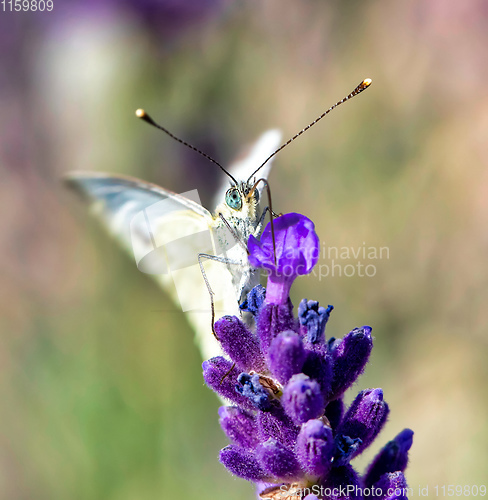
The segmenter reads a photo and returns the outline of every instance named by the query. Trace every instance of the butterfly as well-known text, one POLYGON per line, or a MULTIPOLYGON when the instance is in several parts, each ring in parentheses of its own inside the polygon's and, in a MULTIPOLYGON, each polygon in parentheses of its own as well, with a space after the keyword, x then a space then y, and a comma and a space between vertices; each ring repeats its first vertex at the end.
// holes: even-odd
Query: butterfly
MULTIPOLYGON (((179 194, 159 186, 134 178, 95 172, 71 172, 65 179, 68 185, 80 194, 88 203, 92 212, 123 247, 132 255, 139 270, 152 276, 183 310, 196 335, 196 341, 205 359, 221 353, 220 346, 211 333, 211 315, 209 289, 212 294, 212 304, 217 315, 240 315, 239 303, 259 280, 259 273, 248 264, 246 246, 250 235, 258 237, 262 229, 267 209, 259 207, 264 184, 254 186, 256 179, 253 173, 279 146, 281 135, 278 130, 270 130, 262 134, 246 155, 226 169, 230 182, 223 182, 215 194, 215 208, 211 212, 201 205, 197 189, 179 194)), ((271 159, 259 170, 259 178, 268 178, 272 163, 271 159)))
POLYGON ((260 179, 267 179, 275 155, 338 106, 368 88, 372 81, 366 78, 352 92, 332 106, 307 126, 279 147, 280 134, 276 129, 265 132, 256 143, 247 157, 225 169, 215 160, 156 123, 142 109, 136 112, 137 116, 208 159, 219 167, 231 179, 217 190, 214 214, 201 205, 197 189, 181 194, 135 178, 99 173, 74 172, 66 177, 67 183, 88 201, 94 214, 102 221, 108 230, 133 256, 139 270, 152 275, 182 308, 195 332, 196 340, 205 359, 219 355, 221 348, 215 337, 210 334, 214 313, 240 316, 239 303, 259 280, 259 273, 250 266, 247 257, 247 242, 250 236, 259 237, 268 207, 261 209, 259 204, 263 185, 257 185, 255 175, 259 172, 260 179))

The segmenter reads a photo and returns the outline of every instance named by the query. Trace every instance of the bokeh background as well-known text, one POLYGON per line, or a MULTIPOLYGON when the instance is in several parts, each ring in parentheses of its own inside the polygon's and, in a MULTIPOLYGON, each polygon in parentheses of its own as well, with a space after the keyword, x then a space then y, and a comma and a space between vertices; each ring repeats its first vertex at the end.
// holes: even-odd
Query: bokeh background
POLYGON ((487 387, 488 219, 488 4, 483 0, 305 1, 271 0, 105 0, 55 1, 53 13, 0 12, 0 246, 1 256, 0 499, 88 499, 121 500, 253 498, 253 487, 231 477, 217 461, 218 451, 227 443, 217 423, 218 399, 202 384, 201 359, 183 314, 155 284, 139 271, 60 181, 63 174, 75 169, 131 174, 180 192, 197 188, 206 204, 220 176, 219 169, 133 117, 135 108, 144 107, 166 127, 225 163, 267 128, 279 127, 288 138, 368 76, 374 80, 369 90, 337 110, 279 155, 270 178, 275 211, 298 211, 312 217, 326 246, 385 246, 391 257, 377 262, 375 277, 302 278, 292 290, 295 301, 304 296, 336 306, 326 333, 339 337, 363 323, 372 325, 376 340, 371 362, 349 398, 365 387, 383 387, 392 414, 375 445, 355 463, 361 470, 381 446, 406 426, 416 431, 407 478, 418 497, 418 486, 449 485, 486 485, 488 465, 487 387))

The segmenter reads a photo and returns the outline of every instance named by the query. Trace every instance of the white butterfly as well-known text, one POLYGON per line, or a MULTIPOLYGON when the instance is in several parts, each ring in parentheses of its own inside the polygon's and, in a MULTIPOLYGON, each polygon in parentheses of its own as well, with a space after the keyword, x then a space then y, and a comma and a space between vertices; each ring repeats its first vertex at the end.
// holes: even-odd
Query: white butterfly
POLYGON ((254 189, 255 175, 259 170, 259 177, 266 179, 270 171, 272 157, 338 106, 369 87, 371 80, 366 78, 348 95, 332 106, 306 127, 279 147, 280 133, 274 129, 263 134, 246 158, 226 170, 214 160, 156 123, 142 109, 135 112, 138 116, 185 145, 198 152, 217 165, 232 179, 231 186, 223 185, 217 195, 214 216, 202 206, 196 190, 179 194, 137 179, 98 173, 72 173, 68 179, 69 184, 88 198, 96 215, 100 217, 108 229, 134 256, 139 269, 152 275, 184 310, 196 333, 197 341, 205 360, 220 353, 220 346, 211 333, 211 311, 205 305, 210 303, 209 291, 211 286, 215 310, 219 315, 240 315, 238 303, 249 290, 258 283, 258 273, 248 265, 247 242, 250 235, 258 237, 262 229, 265 212, 259 210, 259 200, 262 187, 254 189), (212 259, 203 264, 201 257, 212 259))
MULTIPOLYGON (((87 199, 94 214, 101 219, 108 230, 134 257, 139 270, 152 275, 176 303, 180 304, 196 334, 196 340, 205 359, 220 354, 220 346, 212 334, 210 299, 205 277, 212 290, 217 318, 225 314, 239 315, 239 301, 260 280, 257 271, 249 266, 246 247, 249 235, 260 236, 265 215, 259 206, 262 184, 251 193, 255 180, 253 173, 278 147, 281 135, 277 130, 269 130, 262 135, 245 158, 233 164, 228 170, 229 177, 233 178, 230 187, 228 181, 222 184, 215 197, 216 208, 213 215, 200 204, 197 190, 179 194, 153 184, 133 178, 100 173, 73 172, 66 181, 87 199), (201 272, 198 254, 205 254, 208 258, 200 258, 205 274, 201 272), (214 255, 219 261, 209 259, 214 255)), ((259 171, 259 178, 267 178, 271 167, 270 160, 259 171)))

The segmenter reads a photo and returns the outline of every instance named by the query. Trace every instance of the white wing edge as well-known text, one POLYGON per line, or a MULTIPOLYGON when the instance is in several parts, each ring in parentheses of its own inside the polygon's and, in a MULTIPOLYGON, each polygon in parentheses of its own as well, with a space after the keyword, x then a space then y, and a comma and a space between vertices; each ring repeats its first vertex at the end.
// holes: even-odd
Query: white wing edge
MULTIPOLYGON (((181 203, 187 208, 196 212, 203 216, 212 217, 211 213, 201 205, 179 194, 167 189, 161 187, 155 184, 130 176, 119 174, 113 174, 101 172, 73 171, 64 175, 64 179, 67 184, 82 194, 87 194, 80 186, 79 180, 88 179, 104 179, 118 181, 128 186, 128 188, 133 187, 140 189, 147 190, 157 195, 165 197, 172 197, 181 203)), ((93 196, 87 195, 94 200, 93 196)))

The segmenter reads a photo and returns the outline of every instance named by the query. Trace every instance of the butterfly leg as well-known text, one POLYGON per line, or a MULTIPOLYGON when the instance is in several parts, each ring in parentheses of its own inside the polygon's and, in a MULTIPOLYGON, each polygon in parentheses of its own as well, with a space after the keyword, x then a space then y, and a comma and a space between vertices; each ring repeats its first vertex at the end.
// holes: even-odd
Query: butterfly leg
POLYGON ((223 214, 219 212, 218 215, 236 242, 244 249, 246 253, 249 253, 246 244, 243 242, 241 237, 236 233, 235 229, 234 229, 223 215, 223 214))
POLYGON ((198 261, 203 278, 207 289, 209 293, 211 304, 211 326, 212 332, 215 338, 219 340, 214 327, 215 320, 215 316, 214 293, 212 289, 205 271, 202 260, 205 259, 211 260, 222 263, 228 265, 242 265, 241 263, 231 260, 227 258, 203 253, 198 253, 198 261))
POLYGON ((263 211, 259 219, 254 236, 257 237, 260 233, 262 230, 265 221, 266 215, 269 213, 267 212, 271 213, 273 218, 276 218, 283 214, 277 214, 271 211, 270 207, 266 206, 263 211))
POLYGON ((263 211, 258 222, 254 236, 256 237, 261 233, 264 223, 266 216, 269 210, 270 210, 268 206, 266 206, 263 211))

